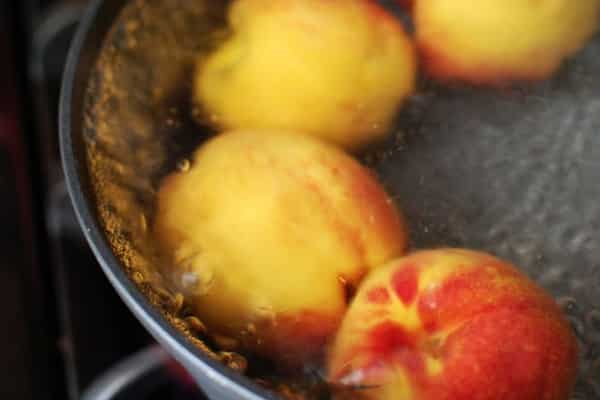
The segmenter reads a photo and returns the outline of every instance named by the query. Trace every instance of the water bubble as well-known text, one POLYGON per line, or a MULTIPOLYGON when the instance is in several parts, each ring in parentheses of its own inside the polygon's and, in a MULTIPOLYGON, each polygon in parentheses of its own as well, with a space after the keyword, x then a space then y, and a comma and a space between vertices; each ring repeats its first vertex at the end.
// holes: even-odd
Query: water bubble
POLYGON ((191 114, 193 118, 197 120, 198 119, 201 117, 202 113, 199 107, 194 106, 191 111, 191 114))
POLYGON ((189 171, 191 167, 191 162, 187 159, 183 159, 178 162, 176 167, 179 172, 181 173, 185 173, 189 171))
POLYGON ((585 318, 587 327, 589 328, 588 331, 591 339, 600 342, 600 310, 592 310, 587 314, 585 318))
POLYGON ((578 314, 580 310, 576 300, 572 297, 568 297, 566 296, 558 299, 557 302, 558 304, 565 313, 569 315, 578 314))
POLYGON ((570 396, 569 400, 585 400, 587 399, 586 395, 580 392, 575 392, 570 396))
POLYGON ((586 342, 585 331, 585 326, 583 321, 579 318, 572 316, 568 316, 568 319, 571 324, 572 327, 577 338, 578 339, 584 343, 586 342))
POLYGON ((185 319, 185 320, 191 330, 198 334, 204 334, 207 332, 207 328, 201 320, 194 316, 190 316, 186 318, 185 319))
POLYGON ((227 337, 228 336, 217 335, 213 335, 213 339, 218 348, 227 351, 234 351, 239 348, 239 341, 233 338, 227 337))
POLYGON ((199 280, 199 279, 196 273, 192 272, 186 272, 182 274, 181 275, 181 286, 189 291, 196 286, 199 280))
POLYGON ((128 38, 127 41, 126 46, 131 49, 135 48, 136 47, 138 43, 136 38, 130 37, 132 38, 128 38))
POLYGON ((145 282, 145 278, 143 274, 141 272, 137 271, 136 271, 132 274, 132 278, 135 283, 139 285, 144 283, 145 282))
POLYGON ((135 32, 140 26, 140 25, 139 21, 133 20, 126 22, 125 27, 126 31, 129 33, 135 32))
POLYGON ((205 265, 201 267, 194 266, 193 270, 181 273, 180 278, 180 283, 183 290, 189 294, 192 294, 198 296, 206 295, 213 287, 215 280, 215 274, 213 269, 205 265))
POLYGON ((173 312, 174 314, 178 314, 181 310, 184 304, 185 299, 183 295, 183 294, 178 292, 173 296, 173 300, 172 304, 173 312))
POLYGON ((142 233, 146 233, 148 228, 147 219, 145 215, 146 214, 141 213, 139 219, 140 229, 142 233))
POLYGON ((213 269, 209 267, 205 266, 200 272, 199 280, 196 285, 195 292, 198 295, 204 295, 208 293, 212 288, 215 282, 215 274, 213 269))
POLYGON ((357 371, 353 371, 347 375, 340 379, 340 383, 344 385, 351 386, 355 386, 362 382, 364 378, 364 374, 362 370, 355 370, 357 371))
POLYGON ((220 352, 221 361, 229 367, 238 372, 243 373, 247 369, 248 363, 246 359, 242 356, 236 353, 228 352, 220 352))
POLYGON ((257 307, 256 312, 257 316, 261 319, 269 320, 274 321, 275 319, 275 313, 272 307, 268 306, 264 305, 266 306, 261 306, 257 307))
POLYGON ((588 313, 586 317, 586 321, 591 328, 596 331, 600 332, 600 310, 593 310, 588 313))

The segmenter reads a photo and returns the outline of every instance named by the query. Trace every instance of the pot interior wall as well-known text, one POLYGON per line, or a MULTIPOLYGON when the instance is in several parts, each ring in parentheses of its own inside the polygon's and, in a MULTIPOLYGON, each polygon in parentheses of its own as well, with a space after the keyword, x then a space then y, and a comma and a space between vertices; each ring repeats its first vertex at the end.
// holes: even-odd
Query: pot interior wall
MULTIPOLYGON (((486 250, 513 262, 558 298, 572 320, 581 344, 581 368, 576 397, 584 400, 600 397, 599 362, 600 330, 600 88, 600 36, 548 82, 499 91, 456 86, 446 88, 422 79, 419 92, 401 112, 387 142, 361 157, 376 172, 407 215, 413 239, 412 248, 456 246, 486 250)), ((227 35, 224 16, 227 2, 175 0, 131 1, 121 13, 107 36, 87 88, 83 124, 86 158, 99 218, 114 251, 131 278, 168 319, 209 355, 242 370, 245 360, 233 353, 224 353, 205 346, 181 297, 169 286, 169 279, 160 273, 160 260, 151 232, 155 195, 163 176, 183 166, 196 146, 215 133, 203 123, 202 110, 195 109, 190 102, 194 62, 227 35)))

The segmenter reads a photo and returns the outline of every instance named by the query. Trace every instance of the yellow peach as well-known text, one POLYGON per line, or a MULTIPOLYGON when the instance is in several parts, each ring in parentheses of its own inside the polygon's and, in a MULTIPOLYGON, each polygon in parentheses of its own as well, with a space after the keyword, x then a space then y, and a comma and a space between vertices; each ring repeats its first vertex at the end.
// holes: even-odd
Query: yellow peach
POLYGON ((272 132, 247 130, 224 133, 211 140, 196 152, 190 170, 168 176, 159 191, 155 227, 156 236, 169 257, 175 282, 194 305, 197 313, 212 332, 237 340, 247 349, 287 365, 294 365, 317 359, 326 342, 335 331, 347 307, 347 291, 356 285, 370 269, 404 252, 407 236, 403 219, 384 190, 367 169, 337 148, 305 135, 279 131, 272 132))
POLYGON ((414 91, 416 67, 413 46, 399 22, 383 8, 369 0, 324 1, 320 0, 235 0, 230 7, 229 18, 232 34, 209 58, 199 60, 195 78, 194 99, 221 129, 288 129, 314 135, 350 149, 355 149, 385 136, 395 115, 404 99, 414 91))
POLYGON ((533 81, 547 78, 556 71, 564 60, 580 50, 596 30, 600 13, 600 0, 538 0, 534 1, 512 0, 416 0, 414 6, 414 16, 416 28, 416 38, 424 67, 431 76, 444 80, 458 80, 478 84, 500 85, 516 81, 533 81))

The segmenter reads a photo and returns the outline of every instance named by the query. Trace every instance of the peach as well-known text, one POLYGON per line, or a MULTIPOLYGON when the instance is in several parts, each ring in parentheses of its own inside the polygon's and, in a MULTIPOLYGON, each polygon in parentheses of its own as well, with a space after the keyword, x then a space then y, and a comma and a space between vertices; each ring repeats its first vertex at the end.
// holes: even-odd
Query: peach
POLYGON ((416 28, 416 37, 424 68, 433 77, 448 81, 455 80, 478 84, 502 85, 516 81, 534 81, 548 78, 558 69, 563 61, 581 49, 596 30, 600 13, 600 0, 539 0, 535 1, 509 0, 422 0, 414 2, 414 17, 416 28))
POLYGON ((423 400, 566 400, 573 385, 576 373, 577 345, 569 324, 551 297, 509 264, 486 254, 466 250, 442 249, 415 253, 375 270, 362 284, 344 320, 328 358, 328 373, 332 382, 345 388, 344 398, 423 400))
POLYGON ((221 129, 276 129, 291 130, 314 135, 350 149, 355 149, 385 136, 396 113, 404 99, 413 92, 415 84, 416 64, 413 46, 399 22, 384 9, 371 0, 324 1, 320 0, 235 0, 229 8, 229 22, 233 34, 208 57, 199 60, 195 80, 194 99, 221 129))
POLYGON ((415 0, 398 0, 398 2, 402 8, 403 8, 407 10, 413 10, 411 9, 415 6, 414 5, 415 0))
POLYGON ((290 366, 318 359, 325 344, 336 330, 347 307, 348 293, 370 269, 403 254, 407 240, 403 219, 386 193, 369 171, 341 150, 309 136, 280 131, 261 131, 245 130, 224 133, 211 140, 196 152, 190 170, 168 176, 160 188, 154 229, 158 240, 169 257, 175 282, 194 306, 197 314, 211 332, 232 339, 245 349, 290 366))

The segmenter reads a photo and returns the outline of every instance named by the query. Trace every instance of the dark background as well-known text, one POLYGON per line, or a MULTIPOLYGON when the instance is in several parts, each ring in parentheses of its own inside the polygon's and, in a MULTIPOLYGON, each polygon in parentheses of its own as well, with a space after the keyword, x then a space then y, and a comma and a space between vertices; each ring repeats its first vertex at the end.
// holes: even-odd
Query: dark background
MULTIPOLYGON (((114 364, 153 342, 117 297, 101 272, 83 239, 66 194, 58 155, 57 124, 58 99, 63 66, 71 38, 86 1, 18 1, 0 0, 0 261, 0 394, 0 399, 77 399, 85 388, 114 364)), ((174 390, 162 390, 158 398, 174 398, 174 390)), ((130 398, 149 398, 139 394, 130 398)))

